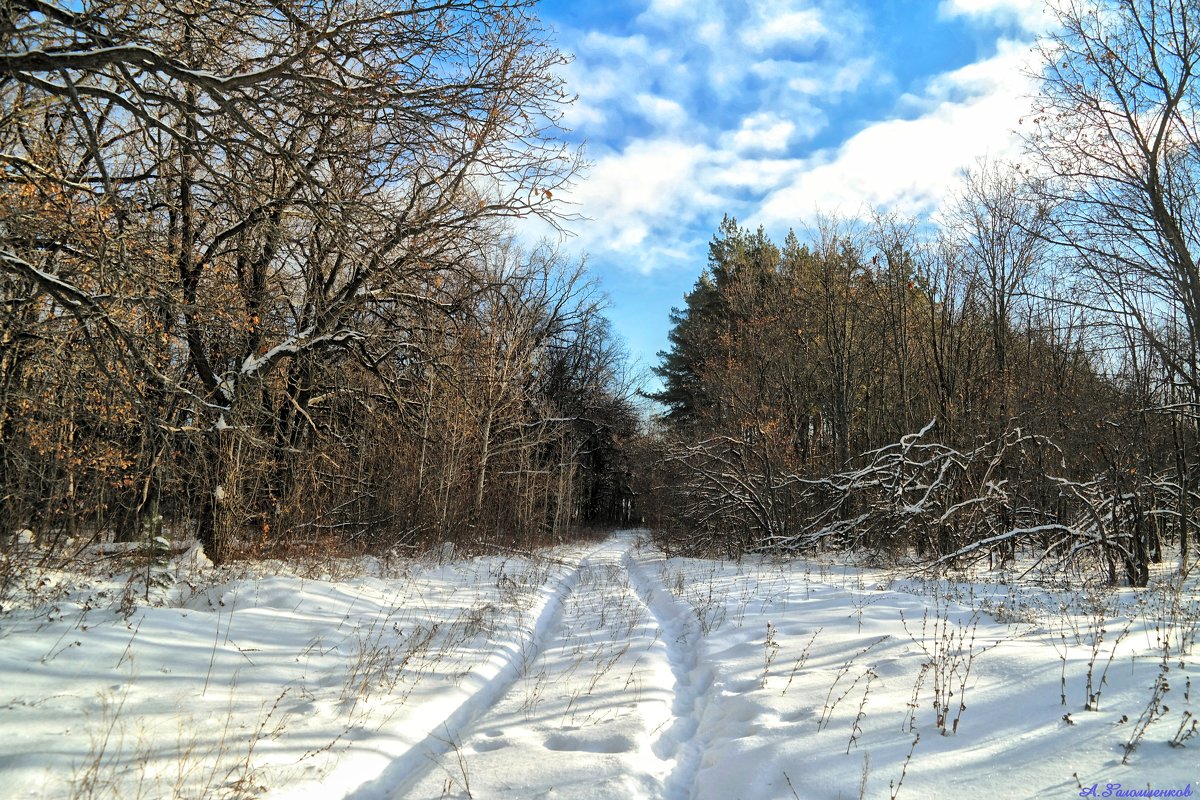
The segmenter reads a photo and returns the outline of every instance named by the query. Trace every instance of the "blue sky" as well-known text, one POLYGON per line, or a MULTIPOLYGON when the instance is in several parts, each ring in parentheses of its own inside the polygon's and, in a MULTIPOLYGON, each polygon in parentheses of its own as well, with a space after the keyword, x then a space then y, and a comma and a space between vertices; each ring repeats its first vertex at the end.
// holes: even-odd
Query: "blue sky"
POLYGON ((564 121, 592 165, 566 198, 587 220, 574 223, 562 247, 573 256, 586 256, 612 301, 608 315, 634 357, 648 367, 656 363, 655 352, 666 347, 669 308, 679 305, 705 265, 708 242, 725 212, 751 228, 762 225, 779 241, 791 226, 802 235, 816 213, 861 214, 870 207, 918 216, 936 212, 962 170, 983 156, 1001 160, 1020 151, 1013 132, 1027 108, 1031 85, 1023 73, 1035 35, 1048 24, 1040 0, 545 0, 538 9, 559 47, 575 56, 565 73, 570 90, 580 96, 564 121))

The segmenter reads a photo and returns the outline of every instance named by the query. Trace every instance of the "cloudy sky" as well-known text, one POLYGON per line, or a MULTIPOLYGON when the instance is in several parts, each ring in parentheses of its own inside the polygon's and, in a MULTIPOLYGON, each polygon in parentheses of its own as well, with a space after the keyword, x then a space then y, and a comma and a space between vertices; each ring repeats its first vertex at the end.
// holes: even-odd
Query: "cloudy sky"
POLYGON ((870 207, 919 215, 935 211, 962 169, 982 156, 1000 159, 1018 152, 1014 135, 1032 89, 1023 72, 1035 36, 1049 24, 1041 0, 544 0, 538 8, 560 47, 576 57, 565 76, 579 99, 565 120, 592 166, 568 198, 588 220, 575 223, 563 247, 574 256, 586 255, 612 301, 609 316, 635 357, 652 366, 655 352, 666 347, 669 308, 679 305, 705 265, 707 244, 725 212, 751 228, 762 224, 778 242, 790 226, 802 235, 817 211, 855 215, 870 207))

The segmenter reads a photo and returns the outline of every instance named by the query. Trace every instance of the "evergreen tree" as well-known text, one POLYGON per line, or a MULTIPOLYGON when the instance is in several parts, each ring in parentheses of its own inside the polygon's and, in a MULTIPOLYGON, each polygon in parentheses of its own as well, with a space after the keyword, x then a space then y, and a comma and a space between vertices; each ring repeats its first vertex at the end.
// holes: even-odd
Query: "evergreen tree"
POLYGON ((667 406, 666 419, 681 427, 690 427, 707 411, 715 409, 714 399, 721 394, 713 391, 707 367, 737 359, 737 342, 746 332, 753 333, 762 296, 779 278, 780 253, 761 227, 755 233, 739 227, 736 218, 726 215, 709 245, 708 266, 691 291, 686 295, 684 309, 672 308, 671 315, 670 350, 657 353, 662 364, 653 371, 663 380, 664 390, 646 396, 667 406))
POLYGON ((700 412, 711 405, 711 399, 704 386, 702 370, 706 355, 711 350, 713 333, 723 315, 721 298, 711 275, 705 271, 685 298, 684 309, 672 308, 670 315, 672 329, 668 335, 670 350, 657 352, 662 364, 652 370, 664 382, 662 391, 645 395, 668 407, 666 418, 679 427, 686 427, 695 423, 700 412))

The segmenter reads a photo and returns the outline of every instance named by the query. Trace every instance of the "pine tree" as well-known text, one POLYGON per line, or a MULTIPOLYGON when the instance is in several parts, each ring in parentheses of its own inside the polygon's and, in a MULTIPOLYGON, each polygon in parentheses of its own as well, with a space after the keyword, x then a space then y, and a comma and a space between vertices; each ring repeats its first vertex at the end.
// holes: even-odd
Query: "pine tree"
POLYGON ((663 380, 664 390, 646 396, 668 406, 666 418, 679 427, 690 427, 706 411, 714 408, 714 397, 705 375, 705 365, 734 358, 734 344, 747 327, 753 326, 757 298, 778 276, 780 253, 761 227, 754 233, 738 227, 736 218, 726 215, 709 245, 708 267, 685 298, 684 309, 672 308, 671 315, 670 350, 657 353, 662 364, 653 371, 663 380))
POLYGON ((663 390, 646 396, 668 407, 666 418, 678 427, 687 427, 696 422, 701 411, 712 406, 712 399, 705 388, 702 373, 706 354, 711 351, 713 334, 724 314, 723 303, 711 275, 705 271, 685 298, 684 309, 672 308, 670 315, 672 329, 668 335, 671 350, 657 352, 662 364, 652 370, 663 382, 663 390))

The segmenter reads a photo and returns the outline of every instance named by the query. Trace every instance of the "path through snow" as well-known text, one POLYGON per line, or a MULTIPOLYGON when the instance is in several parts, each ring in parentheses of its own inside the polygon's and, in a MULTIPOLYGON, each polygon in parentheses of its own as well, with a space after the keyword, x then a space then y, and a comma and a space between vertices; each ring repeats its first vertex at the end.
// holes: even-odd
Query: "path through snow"
POLYGON ((1093 785, 1200 791, 1199 734, 1187 734, 1200 709, 1193 648, 1200 614, 1194 582, 1181 593, 1042 589, 1012 583, 902 580, 881 571, 796 560, 727 562, 665 557, 632 531, 586 546, 562 547, 537 555, 359 565, 376 576, 323 581, 282 574, 233 577, 196 567, 158 576, 148 602, 125 591, 127 576, 32 575, 26 600, 0 617, 0 785, 13 798, 267 797, 272 798, 634 798, 676 800, 830 800, 853 797, 1075 797, 1093 785), (1143 717, 1161 669, 1164 642, 1170 642, 1170 692, 1150 718, 1143 717), (939 686, 959 728, 942 736, 933 708, 939 686), (1084 710, 1090 668, 1100 711, 1084 710))
POLYGON ((637 798, 688 797, 694 766, 684 766, 698 718, 698 696, 691 683, 700 645, 698 634, 688 627, 685 610, 675 608, 669 593, 637 565, 633 534, 615 536, 587 554, 561 585, 522 658, 513 662, 516 673, 501 693, 480 693, 470 704, 479 711, 468 720, 439 725, 435 745, 425 750, 429 767, 396 784, 394 797, 482 796, 487 797, 637 798))

